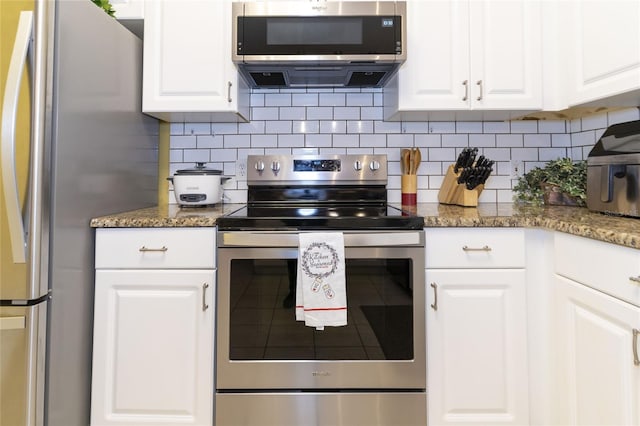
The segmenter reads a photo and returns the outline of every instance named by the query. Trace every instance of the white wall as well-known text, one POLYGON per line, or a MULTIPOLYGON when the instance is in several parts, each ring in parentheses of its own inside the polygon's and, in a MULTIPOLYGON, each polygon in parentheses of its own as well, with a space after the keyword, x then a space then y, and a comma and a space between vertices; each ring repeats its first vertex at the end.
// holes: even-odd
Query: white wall
MULTIPOLYGON (((382 122, 382 89, 345 90, 315 89, 269 90, 253 90, 251 97, 251 123, 172 123, 170 143, 170 174, 179 169, 192 167, 195 161, 207 162, 210 168, 222 169, 226 176, 235 176, 236 160, 246 160, 247 154, 354 153, 388 154, 389 163, 388 199, 392 202, 400 202, 400 174, 399 157, 400 149, 406 147, 421 147, 423 161, 418 173, 418 202, 437 202, 437 194, 448 165, 453 162, 463 147, 479 147, 479 152, 497 163, 479 202, 511 202, 513 181, 510 177, 512 160, 522 163, 526 171, 547 161, 566 156, 576 159, 585 159, 593 145, 608 126, 615 123, 640 119, 640 110, 635 108, 568 121, 456 122, 382 122)), ((225 192, 232 202, 246 202, 246 182, 233 180, 227 183, 225 192)))

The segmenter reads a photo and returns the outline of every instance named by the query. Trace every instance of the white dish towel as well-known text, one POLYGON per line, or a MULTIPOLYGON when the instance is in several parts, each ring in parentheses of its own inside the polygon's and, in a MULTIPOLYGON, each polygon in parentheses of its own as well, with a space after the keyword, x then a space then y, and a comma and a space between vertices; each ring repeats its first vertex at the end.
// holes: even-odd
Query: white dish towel
POLYGON ((297 271, 296 294, 296 320, 305 321, 305 325, 321 330, 326 326, 342 326, 347 325, 347 307, 344 250, 344 238, 342 233, 322 233, 311 232, 299 234, 299 251, 297 271))

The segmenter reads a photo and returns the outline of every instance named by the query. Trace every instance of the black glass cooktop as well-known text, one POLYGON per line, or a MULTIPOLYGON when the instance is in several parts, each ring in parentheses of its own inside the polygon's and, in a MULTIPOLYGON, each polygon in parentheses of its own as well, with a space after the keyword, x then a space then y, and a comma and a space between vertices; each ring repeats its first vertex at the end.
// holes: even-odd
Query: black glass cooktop
POLYGON ((401 230, 422 229, 424 225, 424 218, 403 210, 387 205, 359 205, 355 204, 339 205, 308 205, 249 205, 217 219, 217 225, 220 230, 280 230, 284 229, 303 230, 333 229, 368 230, 401 230))

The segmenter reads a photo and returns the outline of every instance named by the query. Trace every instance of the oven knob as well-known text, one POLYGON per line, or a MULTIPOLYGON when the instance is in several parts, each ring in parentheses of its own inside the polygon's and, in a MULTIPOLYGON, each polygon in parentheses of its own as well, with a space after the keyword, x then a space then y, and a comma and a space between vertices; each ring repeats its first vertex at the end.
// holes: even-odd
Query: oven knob
POLYGON ((375 161, 371 161, 369 165, 370 170, 375 171, 379 169, 380 168, 380 164, 379 162, 374 160, 375 161))
POLYGON ((272 163, 271 168, 274 173, 276 173, 280 170, 280 166, 279 162, 275 161, 273 162, 272 163))
POLYGON ((354 164, 354 169, 357 171, 359 171, 363 169, 361 161, 356 161, 354 164))
POLYGON ((264 171, 265 167, 265 165, 263 161, 257 161, 254 166, 256 171, 260 172, 264 171))

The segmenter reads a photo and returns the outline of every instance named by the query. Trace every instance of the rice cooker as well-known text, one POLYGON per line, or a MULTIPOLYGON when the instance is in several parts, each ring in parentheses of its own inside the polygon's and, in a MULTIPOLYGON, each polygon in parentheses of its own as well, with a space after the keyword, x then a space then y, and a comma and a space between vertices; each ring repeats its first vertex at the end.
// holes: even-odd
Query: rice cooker
POLYGON ((223 193, 222 184, 231 178, 229 177, 222 177, 222 170, 208 169, 203 162, 197 162, 194 168, 179 170, 171 177, 166 178, 173 184, 175 197, 178 204, 182 206, 201 206, 215 204, 221 202, 223 193))

